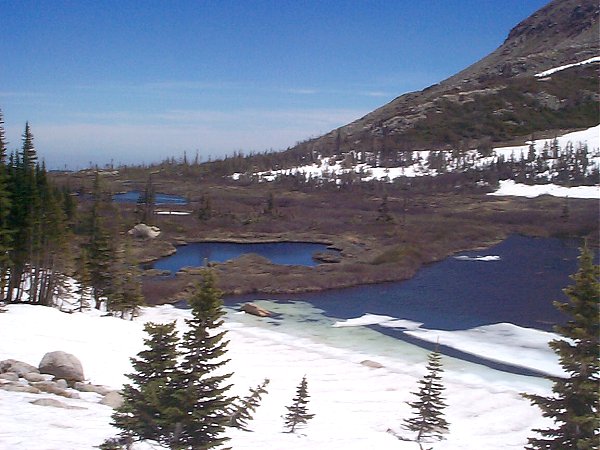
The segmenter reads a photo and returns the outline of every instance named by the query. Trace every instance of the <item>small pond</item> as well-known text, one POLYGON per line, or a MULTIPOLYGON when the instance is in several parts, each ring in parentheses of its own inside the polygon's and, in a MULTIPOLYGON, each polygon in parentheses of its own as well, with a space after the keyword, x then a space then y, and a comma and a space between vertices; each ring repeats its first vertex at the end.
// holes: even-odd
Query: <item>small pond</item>
POLYGON ((164 270, 169 270, 173 274, 184 267, 200 267, 205 266, 207 262, 214 262, 221 263, 250 253, 259 255, 268 259, 274 264, 283 265, 290 265, 315 266, 320 264, 312 258, 316 252, 338 253, 328 249, 326 244, 296 242, 253 243, 200 242, 177 247, 177 253, 161 259, 147 266, 149 268, 164 270))
MULTIPOLYGON (((155 193, 155 205, 169 204, 184 205, 188 204, 187 199, 183 197, 169 194, 159 193, 155 193)), ((137 203, 139 200, 142 194, 140 191, 128 191, 130 192, 121 193, 113 195, 113 201, 120 203, 137 203)))

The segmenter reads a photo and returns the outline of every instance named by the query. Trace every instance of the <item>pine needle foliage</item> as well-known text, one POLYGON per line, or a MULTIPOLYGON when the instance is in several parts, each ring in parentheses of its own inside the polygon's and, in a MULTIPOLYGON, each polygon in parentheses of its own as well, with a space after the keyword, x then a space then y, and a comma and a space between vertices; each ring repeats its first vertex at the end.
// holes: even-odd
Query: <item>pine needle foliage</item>
POLYGON ((192 317, 186 320, 187 330, 181 339, 176 335, 175 322, 163 325, 147 324, 146 329, 150 336, 146 343, 148 349, 138 354, 138 358, 132 360, 136 372, 128 376, 134 383, 124 387, 124 405, 113 415, 114 425, 123 430, 121 435, 139 440, 153 440, 173 450, 206 450, 221 446, 228 438, 221 437, 228 422, 231 399, 225 395, 230 386, 223 383, 231 376, 219 369, 228 361, 225 357, 227 343, 224 339, 224 332, 217 331, 223 322, 221 292, 215 286, 215 281, 211 271, 205 271, 201 282, 189 301, 192 317))
POLYGON ((112 415, 113 425, 123 431, 122 436, 126 437, 130 436, 138 440, 154 440, 161 443, 169 444, 174 433, 174 428, 170 412, 174 402, 173 394, 174 382, 177 376, 177 360, 179 353, 177 346, 179 340, 175 328, 176 322, 164 324, 147 323, 144 329, 149 336, 145 341, 146 349, 138 353, 138 357, 131 359, 135 372, 126 376, 133 382, 124 386, 123 391, 124 404, 112 415))
POLYGON ((224 443, 229 438, 221 437, 229 420, 227 413, 232 400, 225 394, 231 386, 223 384, 232 375, 219 371, 229 360, 225 358, 227 342, 224 338, 225 332, 217 330, 223 325, 222 293, 215 285, 215 278, 211 271, 207 270, 202 273, 202 281, 189 301, 192 311, 192 318, 185 320, 189 328, 183 336, 181 345, 182 351, 181 368, 175 394, 178 406, 183 414, 178 418, 179 433, 175 440, 180 447, 175 448, 211 449, 224 443))
POLYGON ((445 388, 442 383, 441 374, 443 370, 441 359, 441 355, 437 348, 428 355, 427 373, 418 383, 420 387, 418 391, 413 393, 419 399, 413 402, 406 402, 414 409, 414 416, 405 420, 404 424, 407 429, 417 433, 415 440, 420 443, 423 439, 442 439, 442 435, 448 431, 449 424, 444 417, 444 410, 447 405, 444 401, 443 394, 445 388))
POLYGON ((267 394, 268 392, 266 388, 270 381, 269 379, 265 379, 262 383, 255 388, 250 389, 250 394, 243 398, 236 398, 234 401, 229 418, 229 426, 237 428, 246 431, 250 431, 247 424, 253 417, 254 413, 260 404, 263 395, 267 394))
POLYGON ((528 449, 562 450, 566 449, 583 450, 599 449, 600 445, 600 412, 599 403, 600 381, 600 326, 599 315, 600 293, 600 267, 593 264, 593 255, 585 246, 581 251, 578 270, 572 277, 573 283, 564 289, 568 302, 554 302, 555 307, 570 317, 565 325, 555 326, 555 331, 565 338, 551 341, 550 346, 559 357, 560 364, 566 373, 565 377, 548 377, 553 383, 553 395, 548 397, 536 395, 523 395, 541 409, 544 416, 554 419, 556 425, 552 428, 534 430, 542 436, 529 439, 528 449))
POLYGON ((294 433, 297 427, 304 425, 315 416, 312 414, 308 413, 307 405, 310 397, 308 393, 306 376, 304 376, 301 381, 296 390, 296 393, 292 405, 285 408, 289 411, 284 417, 284 426, 289 433, 294 433))

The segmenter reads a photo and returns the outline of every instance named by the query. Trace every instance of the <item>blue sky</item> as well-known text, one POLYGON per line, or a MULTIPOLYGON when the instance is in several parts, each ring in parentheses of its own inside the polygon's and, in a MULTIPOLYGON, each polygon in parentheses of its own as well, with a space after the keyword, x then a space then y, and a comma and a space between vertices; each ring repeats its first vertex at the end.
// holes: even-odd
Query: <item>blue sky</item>
POLYGON ((204 160, 239 151, 280 150, 350 122, 400 95, 439 82, 480 59, 501 44, 512 27, 545 4, 546 0, 456 0, 290 1, 184 1, 0 0, 0 57, 0 99, 10 151, 20 147, 25 121, 31 124, 38 152, 50 168, 83 168, 91 164, 153 162, 172 156, 200 154, 204 160))

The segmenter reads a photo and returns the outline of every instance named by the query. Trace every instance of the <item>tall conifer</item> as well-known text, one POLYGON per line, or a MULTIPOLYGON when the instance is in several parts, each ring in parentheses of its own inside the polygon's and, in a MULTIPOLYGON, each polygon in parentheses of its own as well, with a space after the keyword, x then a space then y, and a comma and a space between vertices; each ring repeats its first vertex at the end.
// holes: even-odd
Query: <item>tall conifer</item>
POLYGON ((2 112, 0 109, 0 300, 4 299, 8 274, 10 265, 10 257, 9 253, 12 245, 12 232, 9 224, 11 205, 11 201, 8 183, 8 178, 9 174, 7 166, 7 150, 5 137, 4 122, 2 112))
POLYGON ((555 331, 565 338, 550 341, 550 346, 559 357, 560 363, 566 374, 565 377, 549 377, 553 382, 553 395, 548 397, 537 395, 524 395, 533 403, 540 407, 544 416, 554 419, 555 427, 537 431, 542 437, 529 438, 529 449, 561 450, 566 449, 598 449, 600 445, 600 407, 599 403, 600 381, 600 336, 599 313, 600 289, 600 267, 593 264, 593 257, 588 248, 584 247, 579 258, 579 269, 571 278, 575 282, 564 290, 569 302, 554 302, 555 307, 570 317, 565 325, 555 326, 555 331))
POLYGON ((226 395, 230 385, 224 385, 231 374, 222 373, 222 367, 229 361, 225 358, 227 342, 224 338, 225 332, 218 329, 223 325, 222 292, 216 288, 214 275, 209 271, 203 271, 202 280, 189 301, 192 311, 192 317, 186 320, 189 329, 183 336, 181 347, 183 356, 181 367, 181 374, 175 394, 182 414, 178 422, 180 432, 174 441, 183 447, 172 448, 188 448, 207 449, 218 447, 228 439, 222 436, 229 419, 227 414, 232 400, 226 395))
POLYGON ((133 382, 124 386, 123 391, 124 404, 112 415, 114 425, 122 430, 122 436, 128 436, 136 440, 154 440, 162 444, 170 444, 174 441, 175 425, 177 418, 171 415, 172 410, 179 413, 179 409, 175 403, 173 393, 174 381, 177 377, 177 359, 179 354, 177 347, 179 340, 175 329, 176 323, 172 322, 165 324, 146 323, 144 329, 149 336, 145 341, 146 349, 137 354, 137 358, 131 359, 135 372, 126 376, 133 382))

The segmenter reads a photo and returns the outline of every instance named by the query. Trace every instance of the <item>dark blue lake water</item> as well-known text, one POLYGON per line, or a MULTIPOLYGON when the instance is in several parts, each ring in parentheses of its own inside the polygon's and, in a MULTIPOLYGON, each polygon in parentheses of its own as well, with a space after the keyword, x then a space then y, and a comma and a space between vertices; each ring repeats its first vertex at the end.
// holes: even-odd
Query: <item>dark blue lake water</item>
POLYGON ((313 254, 317 252, 333 252, 327 249, 327 245, 322 244, 294 242, 260 243, 245 243, 201 242, 177 247, 177 253, 161 259, 153 263, 150 267, 162 270, 170 270, 173 274, 183 267, 202 267, 208 262, 224 262, 238 257, 244 254, 253 253, 265 257, 275 264, 289 265, 315 266, 319 263, 312 259, 313 254))
MULTIPOLYGON (((554 239, 513 236, 484 251, 460 253, 461 257, 496 256, 500 258, 486 261, 450 258, 423 268, 415 277, 407 281, 364 286, 345 289, 295 295, 276 295, 259 297, 255 295, 229 297, 225 299, 227 306, 260 298, 282 302, 303 301, 323 310, 325 315, 343 319, 359 317, 367 313, 390 316, 423 323, 424 328, 446 330, 461 330, 483 325, 506 322, 521 326, 550 331, 554 324, 563 322, 566 318, 551 304, 555 300, 566 301, 562 291, 571 281, 569 276, 577 270, 577 262, 579 242, 554 239)), ((378 331, 392 335, 402 332, 375 326, 378 331)))
MULTIPOLYGON (((172 204, 185 205, 189 202, 183 197, 174 195, 159 193, 155 193, 155 205, 168 204, 172 204)), ((113 195, 113 201, 120 203, 137 203, 141 196, 141 192, 137 191, 129 191, 129 192, 117 194, 113 195)))

